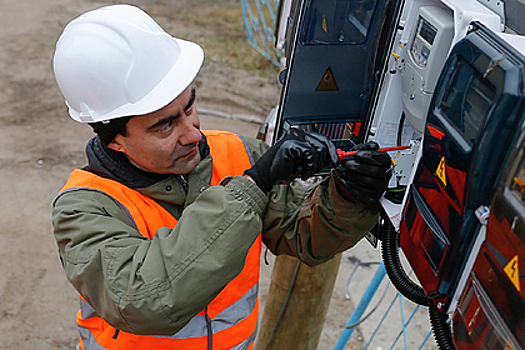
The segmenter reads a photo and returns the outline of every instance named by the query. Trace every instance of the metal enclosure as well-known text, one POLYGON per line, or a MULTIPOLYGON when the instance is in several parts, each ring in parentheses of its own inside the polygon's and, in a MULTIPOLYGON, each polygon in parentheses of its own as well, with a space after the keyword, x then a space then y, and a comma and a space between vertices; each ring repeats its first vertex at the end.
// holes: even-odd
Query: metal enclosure
POLYGON ((523 116, 524 100, 523 80, 525 65, 525 58, 497 35, 480 24, 474 24, 470 33, 453 48, 440 77, 428 114, 424 137, 422 156, 413 181, 401 223, 401 246, 427 294, 443 308, 457 302, 454 298, 456 291, 462 292, 464 280, 462 273, 469 270, 466 264, 476 256, 484 239, 484 226, 488 209, 503 165, 508 156, 508 150, 516 136, 523 116))

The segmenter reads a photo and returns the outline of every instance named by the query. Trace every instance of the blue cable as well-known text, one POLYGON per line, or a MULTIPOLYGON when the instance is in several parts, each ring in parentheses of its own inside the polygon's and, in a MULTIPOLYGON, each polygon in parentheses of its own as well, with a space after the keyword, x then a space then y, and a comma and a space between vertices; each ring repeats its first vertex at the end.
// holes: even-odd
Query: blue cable
POLYGON ((428 340, 433 332, 433 330, 431 329, 423 341, 421 345, 418 349, 419 350, 421 350, 428 340))

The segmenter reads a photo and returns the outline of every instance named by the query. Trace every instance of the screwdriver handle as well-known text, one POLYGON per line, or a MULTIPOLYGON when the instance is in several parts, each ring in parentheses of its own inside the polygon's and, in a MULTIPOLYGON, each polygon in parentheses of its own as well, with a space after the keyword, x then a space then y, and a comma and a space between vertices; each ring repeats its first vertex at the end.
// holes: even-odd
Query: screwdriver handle
MULTIPOLYGON (((382 148, 380 148, 376 151, 385 152, 408 149, 410 147, 407 145, 403 145, 405 146, 388 147, 382 148)), ((349 156, 355 155, 358 151, 344 151, 340 149, 337 149, 337 152, 340 159, 341 160, 349 156)))

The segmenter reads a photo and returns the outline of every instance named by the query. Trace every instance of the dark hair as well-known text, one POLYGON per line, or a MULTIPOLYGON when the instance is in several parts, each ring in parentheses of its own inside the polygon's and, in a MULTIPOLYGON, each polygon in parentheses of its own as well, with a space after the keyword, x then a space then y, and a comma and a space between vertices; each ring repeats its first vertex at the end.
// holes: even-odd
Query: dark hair
POLYGON ((117 134, 120 134, 127 137, 126 123, 131 119, 131 116, 127 117, 122 117, 110 120, 106 122, 98 122, 89 124, 93 129, 98 136, 102 144, 106 146, 114 139, 117 134))

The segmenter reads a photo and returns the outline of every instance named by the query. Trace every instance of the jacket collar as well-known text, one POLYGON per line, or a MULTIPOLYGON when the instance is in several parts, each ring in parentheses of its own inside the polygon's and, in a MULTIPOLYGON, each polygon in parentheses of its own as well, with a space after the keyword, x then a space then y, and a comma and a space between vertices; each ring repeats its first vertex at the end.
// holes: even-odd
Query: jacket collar
MULTIPOLYGON (((167 174, 161 174, 144 171, 136 167, 120 152, 114 151, 104 146, 101 142, 97 135, 88 142, 86 149, 86 153, 88 160, 88 165, 83 169, 104 177, 117 181, 133 189, 137 189, 149 187, 171 176, 167 174)), ((208 144, 204 135, 202 135, 202 139, 199 143, 199 149, 202 160, 206 158, 210 153, 208 144)))

